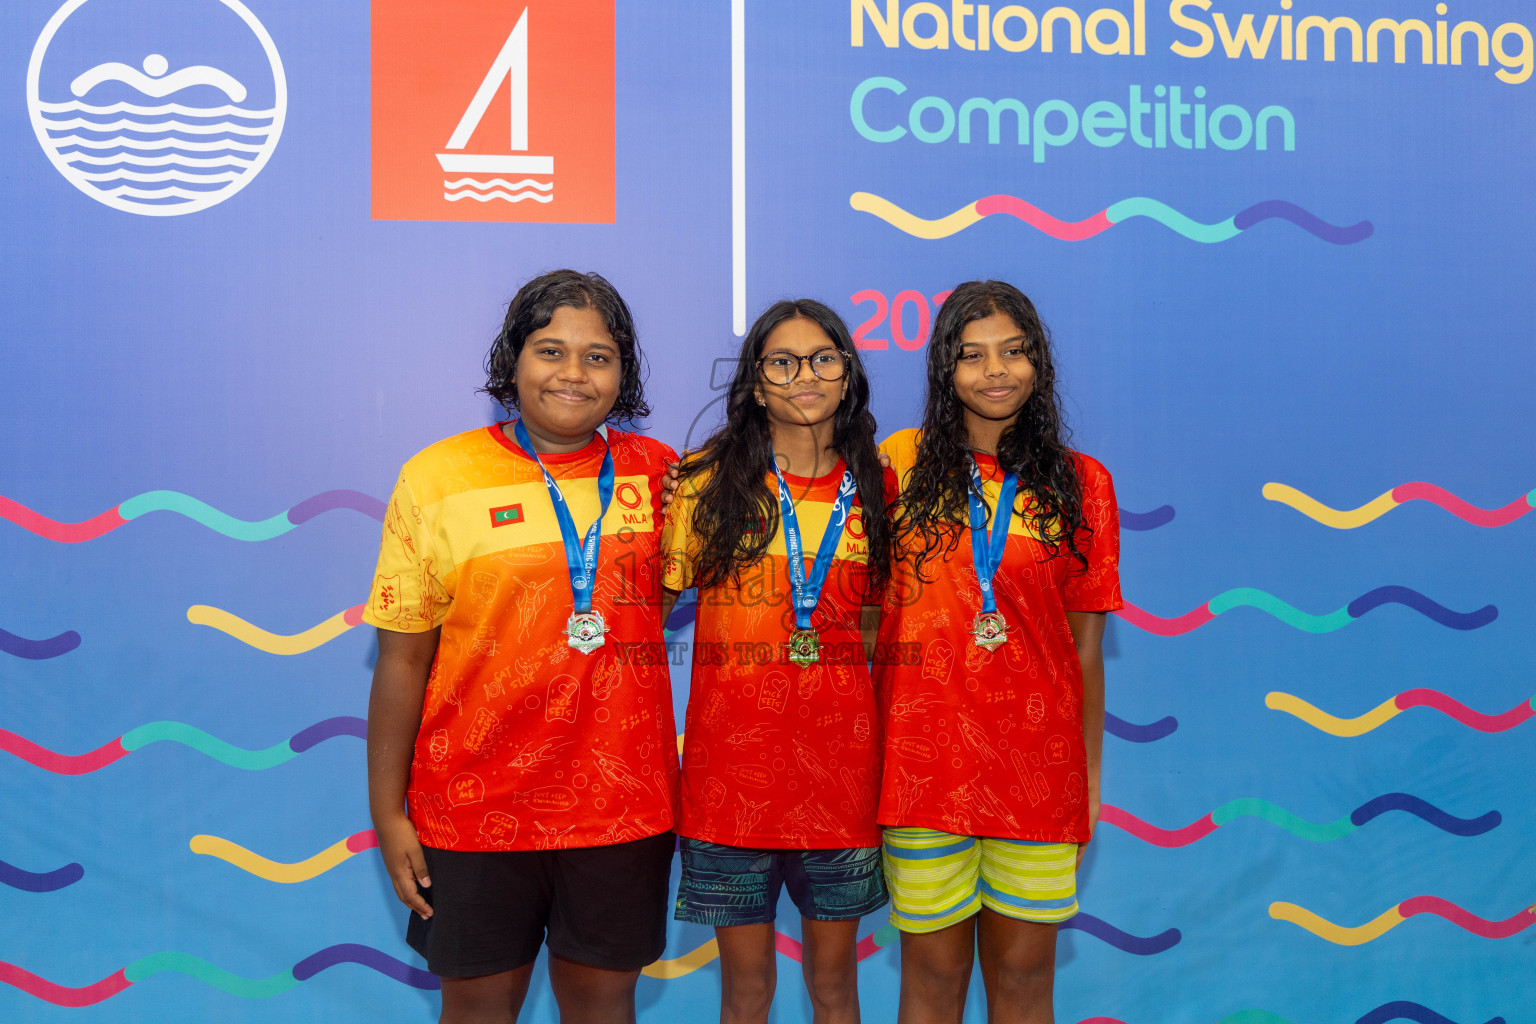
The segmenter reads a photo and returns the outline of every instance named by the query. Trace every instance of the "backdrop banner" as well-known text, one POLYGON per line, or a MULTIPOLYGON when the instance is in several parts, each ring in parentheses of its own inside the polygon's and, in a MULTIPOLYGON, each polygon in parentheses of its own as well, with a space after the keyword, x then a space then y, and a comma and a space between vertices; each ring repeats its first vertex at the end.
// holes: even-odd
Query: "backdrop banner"
MULTIPOLYGON (((918 421, 930 327, 948 290, 970 278, 1001 277, 1028 292, 1053 332, 1075 445, 1110 468, 1122 506, 1124 611, 1110 617, 1102 821, 1081 870, 1081 910, 1059 933, 1056 1019, 1099 1024, 1478 1024, 1532 1019, 1536 729, 1535 432, 1531 410, 1536 138, 1531 5, 1514 0, 1112 0, 1100 6, 871 0, 668 2, 584 0, 12 0, 0 6, 0 262, 0 561, 8 597, 0 609, 0 1021, 412 1022, 436 1019, 438 983, 411 949, 367 816, 363 734, 376 636, 362 621, 387 497, 403 461, 433 441, 501 418, 480 387, 486 350, 518 285, 563 265, 604 273, 632 304, 649 373, 647 433, 682 450, 713 430, 745 327, 776 298, 814 296, 845 316, 867 361, 881 437, 918 421)), ((703 1024, 718 1017, 719 973, 712 930, 678 923, 638 987, 641 1019, 703 1024)), ((865 1020, 894 1020, 900 948, 884 911, 862 922, 858 949, 865 1020)), ((777 1022, 812 1019, 799 974, 799 916, 787 899, 779 916, 777 1022)), ((667 629, 678 722, 687 696, 693 605, 685 598, 667 629)), ((557 1016, 540 967, 524 1019, 557 1016)))

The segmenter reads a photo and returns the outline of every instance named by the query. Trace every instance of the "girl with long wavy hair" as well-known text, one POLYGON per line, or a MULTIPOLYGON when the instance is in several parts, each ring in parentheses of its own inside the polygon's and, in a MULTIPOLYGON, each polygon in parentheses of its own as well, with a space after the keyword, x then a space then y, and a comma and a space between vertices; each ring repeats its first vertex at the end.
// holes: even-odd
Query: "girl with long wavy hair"
POLYGON ((720 948, 723 1024, 766 1022, 776 982, 774 923, 778 898, 784 886, 802 915, 803 969, 817 1024, 850 1024, 859 1020, 855 943, 859 919, 886 904, 875 813, 879 786, 879 717, 869 670, 864 629, 890 571, 887 509, 895 481, 879 463, 867 378, 844 322, 819 301, 778 301, 760 316, 743 341, 722 427, 685 460, 663 532, 664 586, 673 593, 698 587, 693 666, 685 732, 679 829, 683 867, 676 905, 677 919, 714 926, 720 948))
POLYGON ((928 346, 926 404, 920 429, 899 432, 881 446, 904 483, 892 521, 897 553, 880 626, 881 647, 919 646, 921 658, 884 660, 875 668, 885 724, 883 781, 878 819, 884 827, 884 859, 902 951, 899 1022, 960 1022, 977 953, 992 1021, 1051 1022, 1056 925, 1077 912, 1075 871, 1098 816, 1104 701, 1102 638, 1106 613, 1122 606, 1118 577, 1118 515, 1111 477, 1100 463, 1069 448, 1059 407, 1050 338, 1029 298, 1006 282, 984 281, 961 284, 943 302, 928 346))

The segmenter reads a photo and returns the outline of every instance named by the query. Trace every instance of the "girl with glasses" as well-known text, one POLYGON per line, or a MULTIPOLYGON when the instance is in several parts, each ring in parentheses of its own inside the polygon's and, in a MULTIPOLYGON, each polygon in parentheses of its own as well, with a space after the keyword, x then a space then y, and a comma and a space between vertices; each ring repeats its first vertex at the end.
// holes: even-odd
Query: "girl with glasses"
POLYGON ((817 1024, 849 1024, 859 1019, 855 943, 859 919, 886 904, 876 811, 880 760, 878 712, 867 663, 864 627, 889 572, 887 505, 895 483, 878 461, 867 379, 844 322, 819 301, 779 301, 760 316, 744 339, 722 427, 685 460, 663 531, 664 585, 672 593, 699 588, 692 677, 685 732, 679 827, 683 867, 676 907, 677 919, 714 926, 719 946, 724 1024, 766 1021, 776 982, 774 919, 780 890, 786 886, 802 917, 803 971, 817 1024))
POLYGON ((1098 462, 1069 448, 1059 409, 1050 339, 1030 300, 1011 284, 989 281, 962 284, 942 303, 929 344, 922 428, 898 433, 881 445, 904 483, 892 524, 898 550, 880 624, 880 644, 921 643, 922 658, 876 665, 884 716, 884 769, 879 815, 894 924, 902 933, 899 1022, 960 1022, 974 962, 979 959, 991 1021, 1051 1022, 1056 925, 1077 912, 1075 870, 1097 819, 1104 705, 1103 631, 1106 612, 1120 608, 1117 507, 1110 474, 1098 462))

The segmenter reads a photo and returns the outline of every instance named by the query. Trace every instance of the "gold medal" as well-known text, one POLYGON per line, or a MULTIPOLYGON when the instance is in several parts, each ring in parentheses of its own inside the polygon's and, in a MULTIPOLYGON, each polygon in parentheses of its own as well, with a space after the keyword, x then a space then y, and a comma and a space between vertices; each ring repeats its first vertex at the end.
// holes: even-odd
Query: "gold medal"
POLYGON ((571 614, 565 632, 568 636, 568 645, 583 654, 590 654, 605 643, 604 634, 608 631, 602 616, 597 610, 571 614))
POLYGON ((976 615, 973 625, 973 642, 978 646, 992 652, 1006 643, 1008 627, 1002 613, 995 612, 983 612, 976 615))
POLYGON ((820 646, 818 633, 814 629, 807 628, 793 630, 786 645, 789 649, 788 656, 790 661, 803 668, 819 661, 820 646))

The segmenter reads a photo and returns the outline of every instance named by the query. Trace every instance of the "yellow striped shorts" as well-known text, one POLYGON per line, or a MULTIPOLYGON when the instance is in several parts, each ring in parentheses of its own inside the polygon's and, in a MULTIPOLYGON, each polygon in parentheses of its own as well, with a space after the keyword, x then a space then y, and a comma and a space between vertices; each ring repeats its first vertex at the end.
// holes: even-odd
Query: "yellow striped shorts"
POLYGON ((1070 843, 1044 843, 961 836, 925 828, 889 827, 884 829, 882 858, 892 899, 890 922, 901 931, 916 933, 934 932, 973 916, 983 906, 1005 916, 1038 923, 1057 923, 1078 913, 1075 879, 1078 845, 1070 843))

